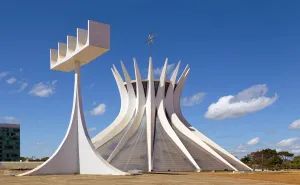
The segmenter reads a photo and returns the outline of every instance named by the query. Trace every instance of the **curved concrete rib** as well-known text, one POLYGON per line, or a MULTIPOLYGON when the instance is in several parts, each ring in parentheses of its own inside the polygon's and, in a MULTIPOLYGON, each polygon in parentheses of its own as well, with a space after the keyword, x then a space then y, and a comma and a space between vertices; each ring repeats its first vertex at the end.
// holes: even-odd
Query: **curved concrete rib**
POLYGON ((148 90, 147 94, 146 107, 146 114, 147 134, 147 143, 148 163, 148 171, 150 172, 152 169, 153 164, 151 163, 153 162, 152 157, 153 145, 154 133, 155 123, 154 125, 155 117, 155 107, 153 103, 151 103, 155 101, 154 81, 154 75, 152 62, 152 58, 150 56, 149 60, 148 79, 148 86, 147 90, 148 90))
POLYGON ((50 49, 50 67, 56 64, 58 60, 58 50, 52 49, 50 49))
MULTIPOLYGON (((168 88, 165 100, 166 100, 166 110, 168 115, 170 116, 172 124, 176 127, 178 131, 184 135, 192 141, 211 154, 225 164, 234 170, 236 171, 238 170, 234 167, 218 154, 212 149, 204 142, 200 139, 195 136, 180 120, 176 114, 173 106, 174 102, 179 102, 181 98, 174 98, 174 92, 175 82, 179 66, 179 63, 176 69, 175 69, 171 78, 171 82, 168 88)), ((190 69, 186 69, 188 70, 185 70, 182 77, 180 78, 186 78, 189 73, 190 69)), ((181 88, 182 83, 176 88, 181 88)))
MULTIPOLYGON (((181 110, 180 104, 180 100, 183 88, 184 87, 187 76, 186 71, 187 68, 186 68, 178 81, 177 86, 174 92, 174 113, 172 117, 175 120, 173 121, 178 120, 182 123, 188 128, 189 128, 190 132, 195 135, 198 139, 199 140, 204 141, 209 147, 213 147, 218 150, 222 153, 238 163, 250 170, 253 170, 250 168, 231 154, 224 149, 218 145, 192 126, 192 125, 188 123, 188 122, 184 117, 181 110)), ((240 169, 234 168, 237 172, 240 169)))
POLYGON ((165 93, 165 87, 166 75, 168 62, 168 58, 166 58, 161 74, 159 82, 159 84, 156 95, 155 100, 155 104, 157 108, 160 104, 163 97, 164 99, 165 93))
MULTIPOLYGON (((188 70, 189 70, 189 66, 187 65, 184 70, 177 83, 177 86, 175 90, 174 91, 174 99, 180 101, 173 101, 174 110, 177 115, 181 121, 186 119, 184 118, 181 110, 180 100, 182 93, 183 88, 185 84, 186 79, 185 76, 188 70)), ((184 124, 188 127, 192 126, 186 121, 183 121, 184 124)))
MULTIPOLYGON (((202 140, 206 143, 212 147, 213 147, 218 150, 222 153, 229 157, 235 161, 251 171, 253 170, 242 162, 227 151, 211 140, 199 131, 193 127, 189 127, 194 130, 196 130, 191 132, 198 137, 198 138, 202 140)), ((239 171, 239 169, 236 170, 239 171)))
MULTIPOLYGON (((114 65, 112 71, 112 72, 114 76, 117 83, 120 95, 121 101, 121 107, 119 113, 119 114, 113 122, 112 124, 111 124, 105 129, 94 137, 92 140, 95 146, 95 148, 98 148, 108 141, 114 137, 119 133, 126 127, 133 115, 134 109, 134 107, 130 106, 130 102, 131 104, 133 100, 129 98, 129 95, 124 85, 124 82, 118 71, 114 65)), ((129 93, 134 93, 133 90, 129 93)))
POLYGON ((135 58, 134 60, 134 64, 136 80, 136 90, 137 94, 136 111, 135 117, 133 122, 128 129, 120 141, 107 160, 110 163, 119 152, 126 143, 134 134, 137 130, 142 121, 144 115, 145 107, 145 97, 144 90, 140 74, 135 58))
MULTIPOLYGON (((136 102, 136 95, 135 95, 133 87, 131 81, 132 81, 125 66, 121 60, 121 64, 122 68, 126 83, 129 99, 129 103, 130 105, 134 105, 136 102)), ((131 106, 129 107, 133 107, 135 106, 131 106)))
POLYGON ((88 34, 88 30, 77 28, 77 41, 76 50, 78 50, 82 47, 87 43, 88 34))
POLYGON ((67 44, 59 42, 58 45, 58 55, 59 53, 58 57, 59 55, 59 60, 60 60, 64 59, 67 53, 67 44))
MULTIPOLYGON (((126 94, 127 95, 128 101, 126 109, 124 112, 119 112, 123 114, 118 119, 117 118, 113 124, 114 126, 109 130, 108 130, 104 133, 100 133, 94 138, 93 139, 94 142, 97 142, 96 148, 100 147, 101 146, 119 133, 129 124, 134 115, 136 107, 131 105, 136 105, 136 98, 135 93, 133 87, 131 83, 131 79, 122 61, 121 62, 122 68, 125 78, 127 85, 127 91, 123 83, 120 82, 120 86, 122 86, 122 89, 126 91, 127 92, 121 91, 124 92, 120 94, 123 98, 126 94)), ((118 72, 117 71, 116 67, 114 65, 114 71, 118 72)), ((120 77, 121 79, 120 75, 116 75, 120 77)))
POLYGON ((72 36, 67 36, 67 55, 71 55, 76 49, 76 37, 72 36))
POLYGON ((175 132, 172 128, 166 116, 165 111, 164 101, 165 91, 165 83, 167 66, 168 60, 166 60, 166 61, 161 74, 159 88, 158 88, 156 100, 158 105, 158 112, 157 110, 158 117, 162 126, 162 127, 168 135, 187 158, 195 168, 195 170, 200 171, 200 168, 191 155, 181 141, 175 132))
POLYGON ((38 175, 61 174, 90 174, 113 175, 126 175, 127 173, 121 171, 115 168, 108 163, 97 153, 90 140, 85 123, 83 114, 82 105, 80 83, 80 65, 79 62, 75 63, 76 74, 75 72, 74 93, 73 105, 70 123, 66 134, 62 142, 59 147, 53 155, 44 163, 40 166, 28 172, 19 175, 19 176, 30 175, 38 175))

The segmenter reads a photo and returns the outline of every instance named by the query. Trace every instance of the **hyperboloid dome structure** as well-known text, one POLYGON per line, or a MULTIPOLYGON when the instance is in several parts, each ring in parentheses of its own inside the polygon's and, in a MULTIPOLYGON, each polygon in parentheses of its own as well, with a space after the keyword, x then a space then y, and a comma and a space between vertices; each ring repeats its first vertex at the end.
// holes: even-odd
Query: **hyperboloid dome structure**
POLYGON ((177 82, 176 79, 180 64, 179 62, 172 75, 169 81, 166 79, 167 65, 167 59, 164 65, 161 75, 159 79, 154 79, 152 60, 150 57, 149 64, 148 78, 143 80, 142 79, 136 62, 134 58, 135 80, 131 79, 123 63, 121 63, 125 79, 124 81, 115 66, 113 66, 112 72, 117 83, 121 99, 121 108, 119 114, 116 118, 113 123, 93 138, 92 141, 96 149, 105 160, 118 169, 124 171, 134 170, 151 171, 222 171, 226 170, 233 171, 248 171, 252 169, 250 168, 189 124, 183 116, 180 107, 180 99, 185 82, 190 71, 190 69, 187 65, 177 82))

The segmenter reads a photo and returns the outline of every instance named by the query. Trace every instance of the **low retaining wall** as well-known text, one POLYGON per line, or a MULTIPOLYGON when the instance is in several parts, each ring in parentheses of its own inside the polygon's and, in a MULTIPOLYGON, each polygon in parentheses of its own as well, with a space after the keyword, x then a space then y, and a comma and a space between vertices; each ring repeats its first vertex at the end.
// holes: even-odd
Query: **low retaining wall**
POLYGON ((0 169, 9 169, 16 170, 20 169, 27 170, 33 169, 42 164, 44 162, 0 162, 0 169))

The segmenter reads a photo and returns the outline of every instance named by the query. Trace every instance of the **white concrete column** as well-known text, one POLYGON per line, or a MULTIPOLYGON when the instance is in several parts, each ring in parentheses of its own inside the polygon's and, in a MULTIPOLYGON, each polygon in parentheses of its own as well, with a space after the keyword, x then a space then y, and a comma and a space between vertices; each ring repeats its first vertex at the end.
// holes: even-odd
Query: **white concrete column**
POLYGON ((146 113, 147 133, 147 145, 148 165, 148 170, 150 173, 153 167, 153 147, 154 139, 155 119, 155 103, 154 105, 155 97, 154 78, 152 60, 151 56, 149 59, 148 79, 148 85, 146 101, 146 113))

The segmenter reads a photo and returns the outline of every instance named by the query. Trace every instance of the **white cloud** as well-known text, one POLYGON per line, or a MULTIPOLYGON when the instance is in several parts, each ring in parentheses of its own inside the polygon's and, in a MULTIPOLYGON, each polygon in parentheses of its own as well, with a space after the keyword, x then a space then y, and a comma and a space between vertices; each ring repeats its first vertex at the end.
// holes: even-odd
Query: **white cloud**
POLYGON ((0 121, 7 123, 10 123, 17 124, 18 120, 16 117, 10 116, 3 116, 5 117, 0 117, 0 121))
POLYGON ((248 151, 246 147, 246 145, 242 144, 240 145, 236 148, 231 150, 228 150, 232 155, 241 157, 248 153, 248 151))
POLYGON ((200 92, 190 97, 183 97, 181 101, 183 106, 192 106, 200 103, 203 99, 205 95, 205 93, 204 92, 200 92))
POLYGON ((292 138, 291 138, 283 140, 275 144, 279 147, 291 147, 289 146, 293 145, 300 140, 300 138, 296 137, 292 138))
POLYGON ((293 149, 300 149, 300 145, 294 145, 290 147, 293 149))
POLYGON ((92 110, 91 109, 90 114, 95 116, 98 115, 103 115, 106 111, 106 105, 104 104, 100 104, 92 110))
POLYGON ((245 145, 244 144, 240 144, 237 148, 238 150, 245 149, 245 145))
POLYGON ((230 151, 233 155, 238 155, 236 156, 242 157, 247 153, 248 153, 255 148, 252 148, 260 142, 260 138, 258 137, 256 137, 243 144, 241 144, 237 147, 234 149, 230 151))
POLYGON ((234 149, 236 150, 231 150, 230 153, 234 155, 243 155, 249 152, 245 149, 234 149))
POLYGON ((19 93, 25 90, 28 85, 28 83, 24 81, 19 81, 17 82, 19 86, 19 89, 13 91, 10 93, 19 93))
POLYGON ((260 138, 258 137, 256 137, 247 142, 247 145, 255 145, 259 143, 260 142, 260 138))
POLYGON ((96 128, 94 127, 90 128, 89 128, 86 130, 90 133, 96 130, 96 128))
MULTIPOLYGON (((167 65, 167 67, 166 74, 169 75, 173 70, 175 66, 174 62, 173 64, 171 64, 167 65)), ((163 69, 163 67, 159 68, 155 68, 154 71, 154 75, 156 76, 160 76, 163 69)))
POLYGON ((18 80, 16 78, 12 77, 8 79, 5 81, 9 84, 13 84, 18 80))
POLYGON ((54 93, 55 93, 55 85, 57 82, 57 80, 53 80, 55 81, 44 83, 45 82, 41 82, 37 84, 35 84, 33 88, 29 91, 29 95, 41 97, 48 97, 54 93))
POLYGON ((286 139, 279 141, 281 142, 276 143, 275 146, 279 148, 276 149, 276 151, 288 151, 294 153, 295 155, 299 155, 300 153, 300 139, 299 137, 296 137, 292 138, 286 139))
POLYGON ((28 83, 26 82, 21 82, 20 88, 19 88, 18 92, 21 92, 27 87, 28 83))
POLYGON ((211 104, 208 108, 207 112, 205 113, 205 117, 209 119, 214 119, 219 120, 244 116, 248 114, 256 112, 261 110, 271 105, 278 99, 278 95, 276 94, 272 97, 267 97, 265 96, 268 91, 268 88, 266 84, 256 85, 242 91, 234 96, 230 95, 222 97, 215 103, 211 104))
POLYGON ((290 124, 288 128, 291 129, 300 129, 300 119, 296 120, 292 123, 290 124))
POLYGON ((300 149, 293 149, 295 150, 291 150, 291 152, 297 155, 299 155, 300 153, 300 149))
POLYGON ((26 82, 19 82, 20 84, 20 88, 15 92, 21 92, 26 89, 26 88, 28 85, 28 83, 26 82))
POLYGON ((5 77, 10 73, 7 72, 0 72, 0 80, 5 77))

